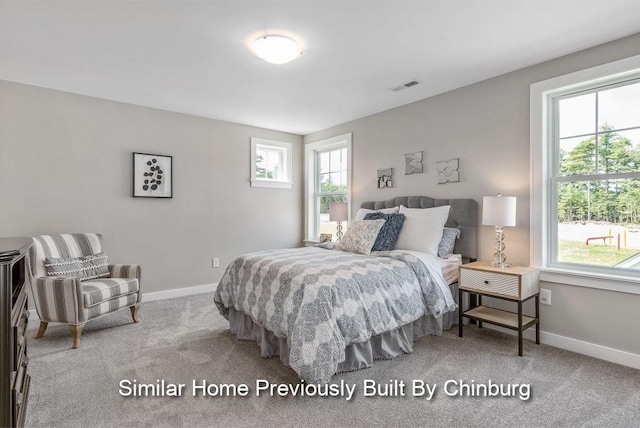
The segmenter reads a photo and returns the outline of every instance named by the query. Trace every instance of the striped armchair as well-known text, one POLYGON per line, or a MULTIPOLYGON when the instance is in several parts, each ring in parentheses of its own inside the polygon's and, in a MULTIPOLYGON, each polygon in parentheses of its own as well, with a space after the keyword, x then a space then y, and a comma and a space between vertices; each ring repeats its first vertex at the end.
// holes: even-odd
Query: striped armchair
POLYGON ((34 245, 30 248, 29 256, 30 262, 29 277, 37 313, 41 321, 36 339, 43 337, 49 322, 69 324, 73 339, 72 349, 78 348, 83 326, 87 321, 124 308, 130 308, 133 321, 137 323, 136 315, 141 301, 142 273, 141 265, 106 265, 106 255, 102 260, 93 256, 102 252, 102 236, 95 233, 44 235, 33 237, 34 245), (89 260, 91 273, 99 273, 94 275, 85 275, 85 264, 77 264, 89 260))

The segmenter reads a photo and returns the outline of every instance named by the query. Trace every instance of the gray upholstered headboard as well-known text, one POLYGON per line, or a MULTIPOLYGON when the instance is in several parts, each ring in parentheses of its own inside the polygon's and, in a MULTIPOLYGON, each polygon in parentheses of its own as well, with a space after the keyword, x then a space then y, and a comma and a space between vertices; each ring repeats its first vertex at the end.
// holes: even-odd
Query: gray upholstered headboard
POLYGON ((478 206, 477 202, 472 199, 437 199, 421 196, 411 196, 409 197, 397 197, 386 201, 364 202, 361 204, 361 208, 371 209, 375 210, 403 205, 408 208, 430 208, 447 205, 451 206, 449 217, 446 224, 447 227, 455 227, 461 230, 461 234, 454 247, 454 253, 458 254, 462 254, 463 258, 474 260, 477 259, 478 206))

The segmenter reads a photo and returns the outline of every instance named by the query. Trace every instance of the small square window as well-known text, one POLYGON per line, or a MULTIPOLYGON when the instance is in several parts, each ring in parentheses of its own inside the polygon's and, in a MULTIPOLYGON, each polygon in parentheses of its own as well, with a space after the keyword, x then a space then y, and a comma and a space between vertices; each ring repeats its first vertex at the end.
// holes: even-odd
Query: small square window
POLYGON ((252 187, 261 187, 292 188, 292 144, 288 143, 269 140, 253 137, 251 140, 251 177, 250 181, 252 187))

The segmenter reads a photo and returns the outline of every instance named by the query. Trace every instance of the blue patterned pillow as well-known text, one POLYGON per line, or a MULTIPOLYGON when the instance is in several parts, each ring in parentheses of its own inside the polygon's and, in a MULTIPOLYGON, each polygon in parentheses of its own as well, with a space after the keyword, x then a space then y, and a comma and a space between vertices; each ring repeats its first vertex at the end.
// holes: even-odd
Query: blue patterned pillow
POLYGON ((438 248, 438 257, 446 258, 453 253, 454 248, 455 244, 455 240, 460 237, 460 230, 456 228, 445 227, 443 230, 443 234, 440 242, 438 248))
POLYGON ((373 213, 369 213, 365 215, 364 220, 373 220, 384 219, 385 222, 379 233, 372 249, 372 251, 389 251, 394 249, 405 219, 405 214, 386 214, 379 212, 375 212, 373 213))

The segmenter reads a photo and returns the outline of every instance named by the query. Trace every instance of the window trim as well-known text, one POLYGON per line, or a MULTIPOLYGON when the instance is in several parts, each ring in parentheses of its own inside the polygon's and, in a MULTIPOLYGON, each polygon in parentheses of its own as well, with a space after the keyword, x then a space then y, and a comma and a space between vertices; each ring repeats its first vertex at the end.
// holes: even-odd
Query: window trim
POLYGON ((251 137, 251 151, 250 166, 251 172, 250 183, 251 187, 292 188, 292 169, 293 163, 292 159, 293 155, 293 143, 282 142, 255 137, 251 137), (285 179, 274 179, 260 178, 256 176, 257 149, 257 145, 269 146, 275 149, 284 151, 284 165, 286 168, 285 179))
POLYGON ((346 146, 347 150, 347 166, 348 164, 346 198, 348 206, 348 213, 351 213, 351 193, 353 172, 352 143, 352 133, 346 133, 340 135, 312 142, 305 145, 305 208, 305 242, 316 242, 319 238, 319 232, 316 224, 312 224, 310 217, 311 213, 317 211, 317 205, 316 190, 318 185, 317 180, 319 166, 315 153, 320 151, 324 151, 346 146))
POLYGON ((580 265, 579 270, 568 264, 561 266, 551 266, 551 244, 548 231, 553 230, 550 220, 552 216, 549 197, 551 193, 550 169, 555 165, 554 151, 549 141, 556 129, 550 129, 549 124, 553 124, 554 110, 551 106, 555 98, 570 91, 578 92, 596 86, 640 77, 640 55, 530 84, 530 90, 530 231, 530 265, 540 269, 540 279, 544 281, 636 294, 640 294, 640 280, 630 272, 610 273, 580 265))

